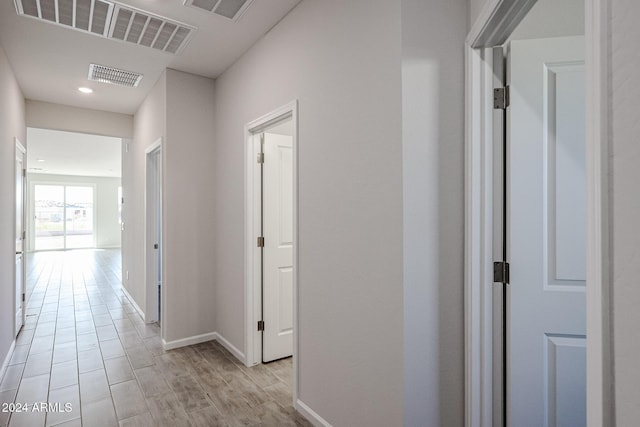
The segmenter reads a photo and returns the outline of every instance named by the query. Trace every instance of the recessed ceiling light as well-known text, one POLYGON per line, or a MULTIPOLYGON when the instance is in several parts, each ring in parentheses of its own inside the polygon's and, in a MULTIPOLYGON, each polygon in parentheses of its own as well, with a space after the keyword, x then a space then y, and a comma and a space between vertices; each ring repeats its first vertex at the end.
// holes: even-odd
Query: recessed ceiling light
POLYGON ((38 162, 45 162, 45 160, 43 159, 37 159, 38 162))
POLYGON ((88 94, 93 93, 93 90, 91 88, 85 87, 79 87, 78 90, 83 93, 88 94))

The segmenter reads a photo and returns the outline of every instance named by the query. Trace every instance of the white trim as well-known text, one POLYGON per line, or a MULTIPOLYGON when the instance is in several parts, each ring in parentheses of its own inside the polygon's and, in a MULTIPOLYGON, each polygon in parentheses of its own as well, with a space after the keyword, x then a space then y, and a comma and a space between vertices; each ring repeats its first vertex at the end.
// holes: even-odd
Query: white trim
POLYGON ((245 326, 245 347, 246 355, 245 366, 252 366, 261 362, 261 337, 256 327, 259 314, 257 301, 255 297, 256 289, 259 289, 259 277, 255 273, 256 257, 260 254, 256 250, 255 218, 254 214, 257 201, 256 178, 254 174, 256 159, 254 149, 253 135, 290 114, 293 126, 293 231, 293 336, 293 403, 297 400, 299 374, 298 369, 299 342, 298 319, 299 300, 298 295, 299 274, 298 267, 299 250, 298 219, 299 210, 298 185, 299 150, 298 119, 298 101, 295 100, 245 125, 244 131, 245 151, 246 162, 245 167, 245 326))
POLYGON ((612 354, 610 307, 611 262, 609 206, 610 109, 609 104, 609 31, 610 19, 609 0, 585 0, 587 83, 586 105, 587 141, 586 145, 587 165, 587 334, 587 418, 590 427, 607 427, 615 425, 613 408, 615 404, 613 389, 614 382, 612 354))
POLYGON ((493 60, 491 49, 473 49, 467 45, 466 52, 467 67, 466 118, 466 164, 465 255, 465 359, 466 381, 465 387, 466 399, 465 417, 467 426, 491 426, 493 411, 493 377, 492 373, 493 351, 493 328, 492 315, 493 285, 492 281, 493 239, 493 114, 490 104, 493 82, 492 64, 493 60))
POLYGON ((244 353, 243 353, 222 335, 218 332, 214 333, 215 339, 217 341, 231 353, 242 363, 246 365, 246 357, 244 353))
POLYGON ((145 314, 143 311, 135 301, 124 286, 121 286, 121 290, 122 290, 124 295, 129 301, 129 302, 134 308, 141 318, 141 319, 145 320, 145 314))
MULTIPOLYGON (((532 0, 489 0, 468 35, 466 45, 466 137, 465 278, 465 394, 466 398, 465 423, 466 427, 491 427, 493 411, 493 393, 489 392, 493 377, 491 362, 487 363, 491 355, 492 323, 487 315, 492 298, 487 298, 486 281, 489 274, 492 255, 493 223, 491 182, 492 170, 491 155, 493 138, 488 127, 492 94, 487 75, 492 69, 492 64, 481 48, 503 43, 517 24, 533 4, 532 0)), ((614 398, 610 333, 610 298, 609 293, 610 273, 608 167, 609 150, 608 59, 608 0, 585 0, 586 7, 587 83, 587 179, 588 183, 587 296, 587 402, 589 427, 610 427, 613 423, 614 398)))
POLYGON ((307 405, 298 398, 295 402, 295 408, 309 421, 316 427, 333 427, 330 423, 325 420, 307 405))
POLYGON ((197 344, 214 340, 216 340, 217 333, 213 332, 212 333, 208 333, 189 337, 168 342, 162 339, 162 345, 164 350, 170 350, 178 348, 197 344))
POLYGON ((163 139, 164 138, 160 137, 155 142, 148 146, 145 150, 145 154, 149 154, 158 149, 163 147, 162 146, 163 139))
POLYGON ((246 238, 245 249, 246 256, 245 265, 245 316, 247 329, 245 335, 246 366, 252 366, 261 363, 261 334, 254 326, 261 317, 261 299, 257 297, 260 293, 260 249, 256 247, 255 239, 259 234, 261 220, 258 214, 260 203, 260 177, 256 170, 256 157, 260 150, 260 145, 256 138, 249 130, 245 129, 246 138, 247 142, 245 148, 247 155, 245 197, 245 234, 246 238))
MULTIPOLYGON (((28 228, 27 222, 28 202, 27 196, 28 194, 28 183, 26 174, 27 168, 27 155, 26 148, 16 136, 14 139, 15 144, 14 161, 14 189, 17 189, 17 183, 15 166, 17 161, 21 161, 22 165, 22 171, 18 171, 22 177, 22 216, 21 221, 22 227, 21 264, 20 262, 21 278, 20 291, 22 298, 18 299, 16 284, 18 274, 18 270, 14 261, 13 275, 14 303, 14 311, 13 315, 14 321, 14 328, 13 332, 14 336, 23 328, 26 322, 26 314, 27 304, 24 298, 26 294, 26 257, 28 246, 28 240, 26 236, 28 228), (22 316, 20 328, 18 328, 17 321, 17 308, 16 304, 19 300, 22 316)), ((14 224, 13 228, 15 234, 18 220, 17 213, 17 204, 14 202, 13 215, 14 224)), ((16 238, 14 234, 14 247, 16 238)))
MULTIPOLYGON (((159 157, 158 160, 160 164, 160 173, 163 174, 164 151, 163 146, 163 138, 161 137, 145 149, 145 173, 144 196, 144 225, 143 229, 144 237, 144 280, 146 315, 143 319, 148 323, 152 323, 158 321, 160 315, 161 323, 161 336, 164 337, 164 315, 166 311, 164 301, 166 293, 163 281, 161 291, 162 291, 160 313, 158 313, 158 301, 157 282, 154 281, 148 282, 153 276, 149 274, 150 265, 149 267, 150 254, 152 257, 156 250, 149 249, 156 241, 148 234, 149 208, 149 188, 150 184, 149 167, 149 163, 153 154, 158 153, 159 157)), ((161 200, 162 198, 162 174, 161 177, 161 182, 157 184, 160 186, 161 200)), ((162 272, 164 279, 164 266, 160 265, 162 272)), ((161 212, 159 221, 162 221, 163 213, 161 212)), ((164 230, 162 224, 159 224, 162 230, 164 230)), ((161 204, 161 211, 164 209, 161 204)), ((161 240, 160 245, 164 244, 161 240)), ((163 260, 160 260, 161 265, 163 260)))
POLYGON ((11 360, 15 348, 16 342, 15 338, 11 344, 9 349, 1 366, 0 367, 0 383, 4 378, 4 376, 11 360))
POLYGON ((488 0, 481 11, 466 39, 467 44, 473 48, 488 47, 498 46, 503 44, 538 0, 488 0))
MULTIPOLYGON (((26 155, 26 149, 25 147, 17 137, 14 138, 15 142, 16 148, 21 152, 26 155)), ((26 163, 26 161, 24 162, 26 163)), ((24 165, 26 166, 26 164, 24 165)))

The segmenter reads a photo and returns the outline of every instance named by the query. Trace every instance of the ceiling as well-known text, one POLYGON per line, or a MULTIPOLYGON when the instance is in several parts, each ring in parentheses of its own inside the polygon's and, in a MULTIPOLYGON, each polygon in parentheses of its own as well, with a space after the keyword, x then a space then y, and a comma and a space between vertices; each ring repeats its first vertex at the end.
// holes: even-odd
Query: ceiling
POLYGON ((118 2, 198 28, 189 43, 179 56, 149 48, 81 32, 17 14, 12 0, 2 0, 0 4, 0 41, 9 59, 24 95, 28 99, 129 114, 134 114, 165 68, 169 68, 213 78, 217 77, 232 64, 297 5, 300 0, 255 0, 239 20, 235 21, 191 7, 183 6, 183 0, 118 0, 118 2), (88 81, 87 76, 90 62, 141 73, 145 76, 138 88, 129 88, 88 81), (84 95, 76 89, 81 86, 87 86, 94 90, 94 94, 84 95))
POLYGON ((42 129, 28 128, 27 133, 28 144, 27 165, 29 173, 38 173, 64 175, 81 176, 121 177, 121 139, 117 138, 42 129))

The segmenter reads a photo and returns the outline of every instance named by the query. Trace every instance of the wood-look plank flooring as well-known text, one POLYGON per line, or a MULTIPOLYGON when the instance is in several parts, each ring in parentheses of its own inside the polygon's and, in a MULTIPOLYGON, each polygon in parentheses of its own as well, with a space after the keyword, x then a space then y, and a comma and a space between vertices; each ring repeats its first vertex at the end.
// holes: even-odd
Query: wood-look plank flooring
POLYGON ((20 333, 8 368, 0 383, 0 403, 29 404, 26 412, 0 412, 0 427, 83 426, 87 427, 138 426, 195 426, 307 426, 311 425, 292 408, 292 364, 290 359, 247 369, 224 348, 214 341, 169 351, 162 350, 159 326, 145 324, 123 293, 121 287, 121 263, 119 250, 83 250, 77 251, 43 252, 32 254, 28 258, 27 291, 28 299, 26 324, 20 333), (49 402, 49 411, 33 411, 33 403, 49 402), (63 410, 66 403, 71 405, 71 411, 63 410), (61 411, 50 406, 57 402, 61 411))

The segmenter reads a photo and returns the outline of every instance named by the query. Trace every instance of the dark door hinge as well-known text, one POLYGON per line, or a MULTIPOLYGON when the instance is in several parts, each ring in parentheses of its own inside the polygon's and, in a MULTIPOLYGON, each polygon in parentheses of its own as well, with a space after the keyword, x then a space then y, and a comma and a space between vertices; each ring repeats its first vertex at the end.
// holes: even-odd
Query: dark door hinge
POLYGON ((257 330, 260 331, 264 331, 264 322, 265 321, 261 320, 259 322, 258 320, 257 330))
POLYGON ((22 302, 25 302, 25 293, 22 293, 22 302))
POLYGON ((495 284, 496 283, 509 284, 510 278, 510 267, 509 263, 505 262, 494 262, 494 276, 493 280, 495 284))
POLYGON ((257 240, 257 247, 264 247, 264 237, 258 237, 257 240))
POLYGON ((494 109, 506 109, 510 104, 510 91, 509 86, 502 88, 494 88, 494 109))

